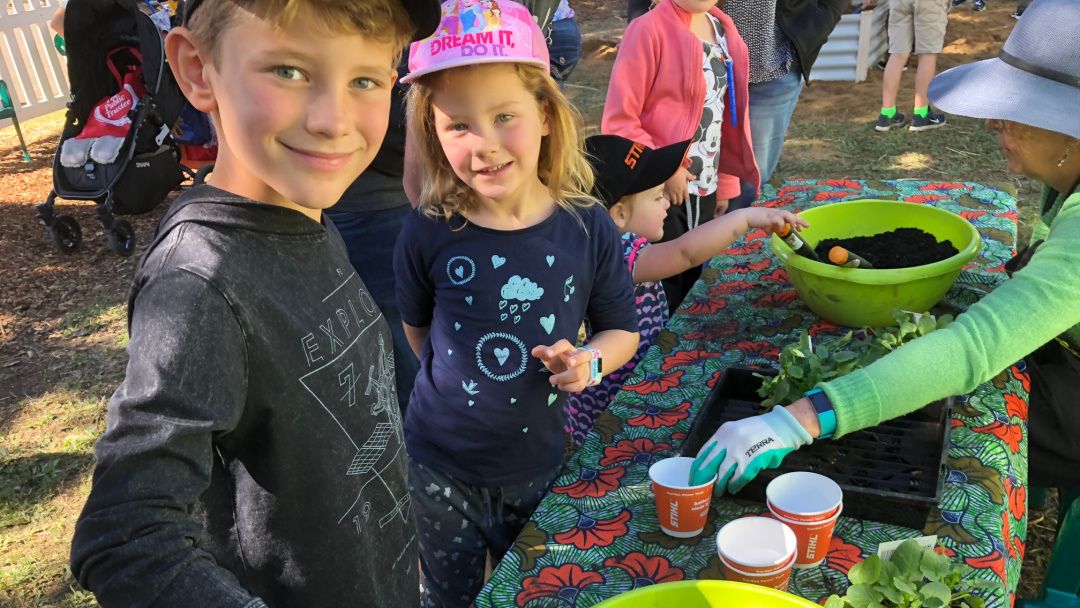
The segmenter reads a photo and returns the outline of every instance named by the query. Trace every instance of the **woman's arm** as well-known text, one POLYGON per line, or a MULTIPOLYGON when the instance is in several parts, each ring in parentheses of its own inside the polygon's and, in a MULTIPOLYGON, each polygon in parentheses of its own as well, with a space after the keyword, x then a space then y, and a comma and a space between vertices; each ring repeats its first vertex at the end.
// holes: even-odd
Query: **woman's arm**
POLYGON ((821 385, 834 405, 837 419, 837 436, 855 431, 907 413, 938 399, 957 394, 965 394, 1015 362, 1080 322, 1080 193, 1066 201, 1053 224, 1048 238, 1032 257, 1028 265, 972 306, 953 323, 905 345, 864 369, 821 385))

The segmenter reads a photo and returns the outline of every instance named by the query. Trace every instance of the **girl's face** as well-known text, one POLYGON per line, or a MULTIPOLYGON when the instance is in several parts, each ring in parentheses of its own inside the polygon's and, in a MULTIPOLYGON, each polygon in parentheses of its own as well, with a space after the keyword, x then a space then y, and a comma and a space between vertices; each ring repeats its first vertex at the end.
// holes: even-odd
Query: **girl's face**
POLYGON ((670 204, 664 194, 663 183, 651 189, 624 198, 610 210, 611 217, 622 232, 631 232, 645 238, 650 242, 656 242, 662 239, 664 234, 664 223, 670 204))
POLYGON ((1023 175, 1046 183, 1047 177, 1055 173, 1056 165, 1069 142, 1065 135, 1016 122, 992 119, 986 121, 987 128, 998 133, 999 145, 1007 162, 1008 169, 1011 173, 1023 175))
POLYGON ((516 204, 543 187, 537 173, 542 138, 549 133, 548 120, 532 93, 526 89, 512 64, 497 63, 450 70, 436 85, 432 100, 435 128, 444 153, 454 173, 469 187, 485 199, 501 204, 516 204))
POLYGON ((718 0, 673 0, 674 4, 684 10, 690 13, 705 13, 718 4, 718 0))

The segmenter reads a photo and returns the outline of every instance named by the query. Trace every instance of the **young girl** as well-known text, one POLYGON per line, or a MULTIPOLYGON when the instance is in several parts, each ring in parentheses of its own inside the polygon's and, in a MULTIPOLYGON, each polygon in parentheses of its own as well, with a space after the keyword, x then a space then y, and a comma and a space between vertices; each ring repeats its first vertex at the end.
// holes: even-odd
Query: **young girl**
MULTIPOLYGON (((601 375, 619 368, 632 356, 638 341, 630 278, 621 259, 615 226, 589 195, 593 180, 576 128, 576 114, 549 75, 547 44, 527 9, 513 2, 497 0, 501 21, 498 29, 454 26, 455 36, 436 36, 412 45, 408 128, 423 174, 418 210, 405 221, 395 253, 399 305, 407 336, 422 362, 405 420, 412 504, 419 533, 425 606, 467 606, 481 588, 487 554, 498 560, 506 552, 561 467, 564 442, 562 406, 566 394, 599 382, 601 375), (585 314, 594 320, 595 335, 582 349, 572 345, 585 314)), ((443 3, 444 23, 461 15, 457 0, 443 3)))
MULTIPOLYGON (((689 139, 693 140, 680 170, 668 178, 664 191, 673 206, 665 223, 665 240, 671 240, 726 210, 727 200, 741 193, 740 179, 758 185, 759 175, 752 150, 748 109, 749 54, 731 19, 716 7, 716 0, 661 0, 653 9, 628 24, 613 68, 602 123, 602 132, 621 136, 654 149, 689 139)), ((675 310, 701 273, 696 267, 664 281, 671 310, 675 310)))
POLYGON ((624 262, 632 273, 640 335, 638 350, 630 362, 604 379, 600 384, 569 396, 566 407, 567 431, 579 446, 591 429, 597 417, 609 404, 666 323, 668 315, 664 287, 658 282, 701 264, 719 254, 750 229, 776 230, 789 223, 799 230, 807 225, 803 219, 787 211, 754 207, 737 210, 691 230, 672 240, 650 245, 666 236, 664 221, 669 212, 669 203, 664 192, 664 184, 681 166, 688 141, 653 150, 619 136, 601 135, 588 138, 587 145, 597 176, 596 191, 620 231, 624 262), (626 158, 635 158, 635 163, 625 163, 626 158))

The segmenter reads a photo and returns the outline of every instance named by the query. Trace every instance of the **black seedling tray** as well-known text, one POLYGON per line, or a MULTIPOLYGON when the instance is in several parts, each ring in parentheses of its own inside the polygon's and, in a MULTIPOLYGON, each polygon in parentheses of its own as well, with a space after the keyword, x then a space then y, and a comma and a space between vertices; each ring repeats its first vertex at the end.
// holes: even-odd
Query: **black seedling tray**
MULTIPOLYGON (((838 482, 844 493, 844 515, 852 517, 922 529, 929 513, 938 504, 946 474, 945 468, 952 402, 950 398, 935 402, 905 416, 832 440, 817 441, 788 455, 778 469, 766 469, 736 497, 764 501, 766 484, 780 474, 793 471, 814 471, 838 482)), ((722 423, 752 416, 762 412, 757 391, 763 381, 752 374, 773 375, 774 371, 729 368, 710 394, 681 450, 682 455, 694 456, 722 423)))

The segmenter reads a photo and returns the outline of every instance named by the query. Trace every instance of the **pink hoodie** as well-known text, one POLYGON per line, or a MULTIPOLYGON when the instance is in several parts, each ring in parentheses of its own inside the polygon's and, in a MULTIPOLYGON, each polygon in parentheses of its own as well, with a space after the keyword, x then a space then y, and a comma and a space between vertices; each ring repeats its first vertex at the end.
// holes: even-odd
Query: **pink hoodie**
MULTIPOLYGON (((673 0, 662 0, 652 10, 632 21, 626 29, 612 72, 601 127, 602 133, 619 135, 653 148, 657 148, 693 138, 701 118, 705 95, 702 42, 689 30, 691 14, 674 4, 673 0)), ((728 199, 740 195, 740 178, 757 186, 760 179, 752 148, 748 108, 748 53, 746 45, 728 16, 715 7, 709 11, 722 25, 733 65, 738 127, 730 126, 730 108, 725 108, 721 134, 717 199, 728 199)))

